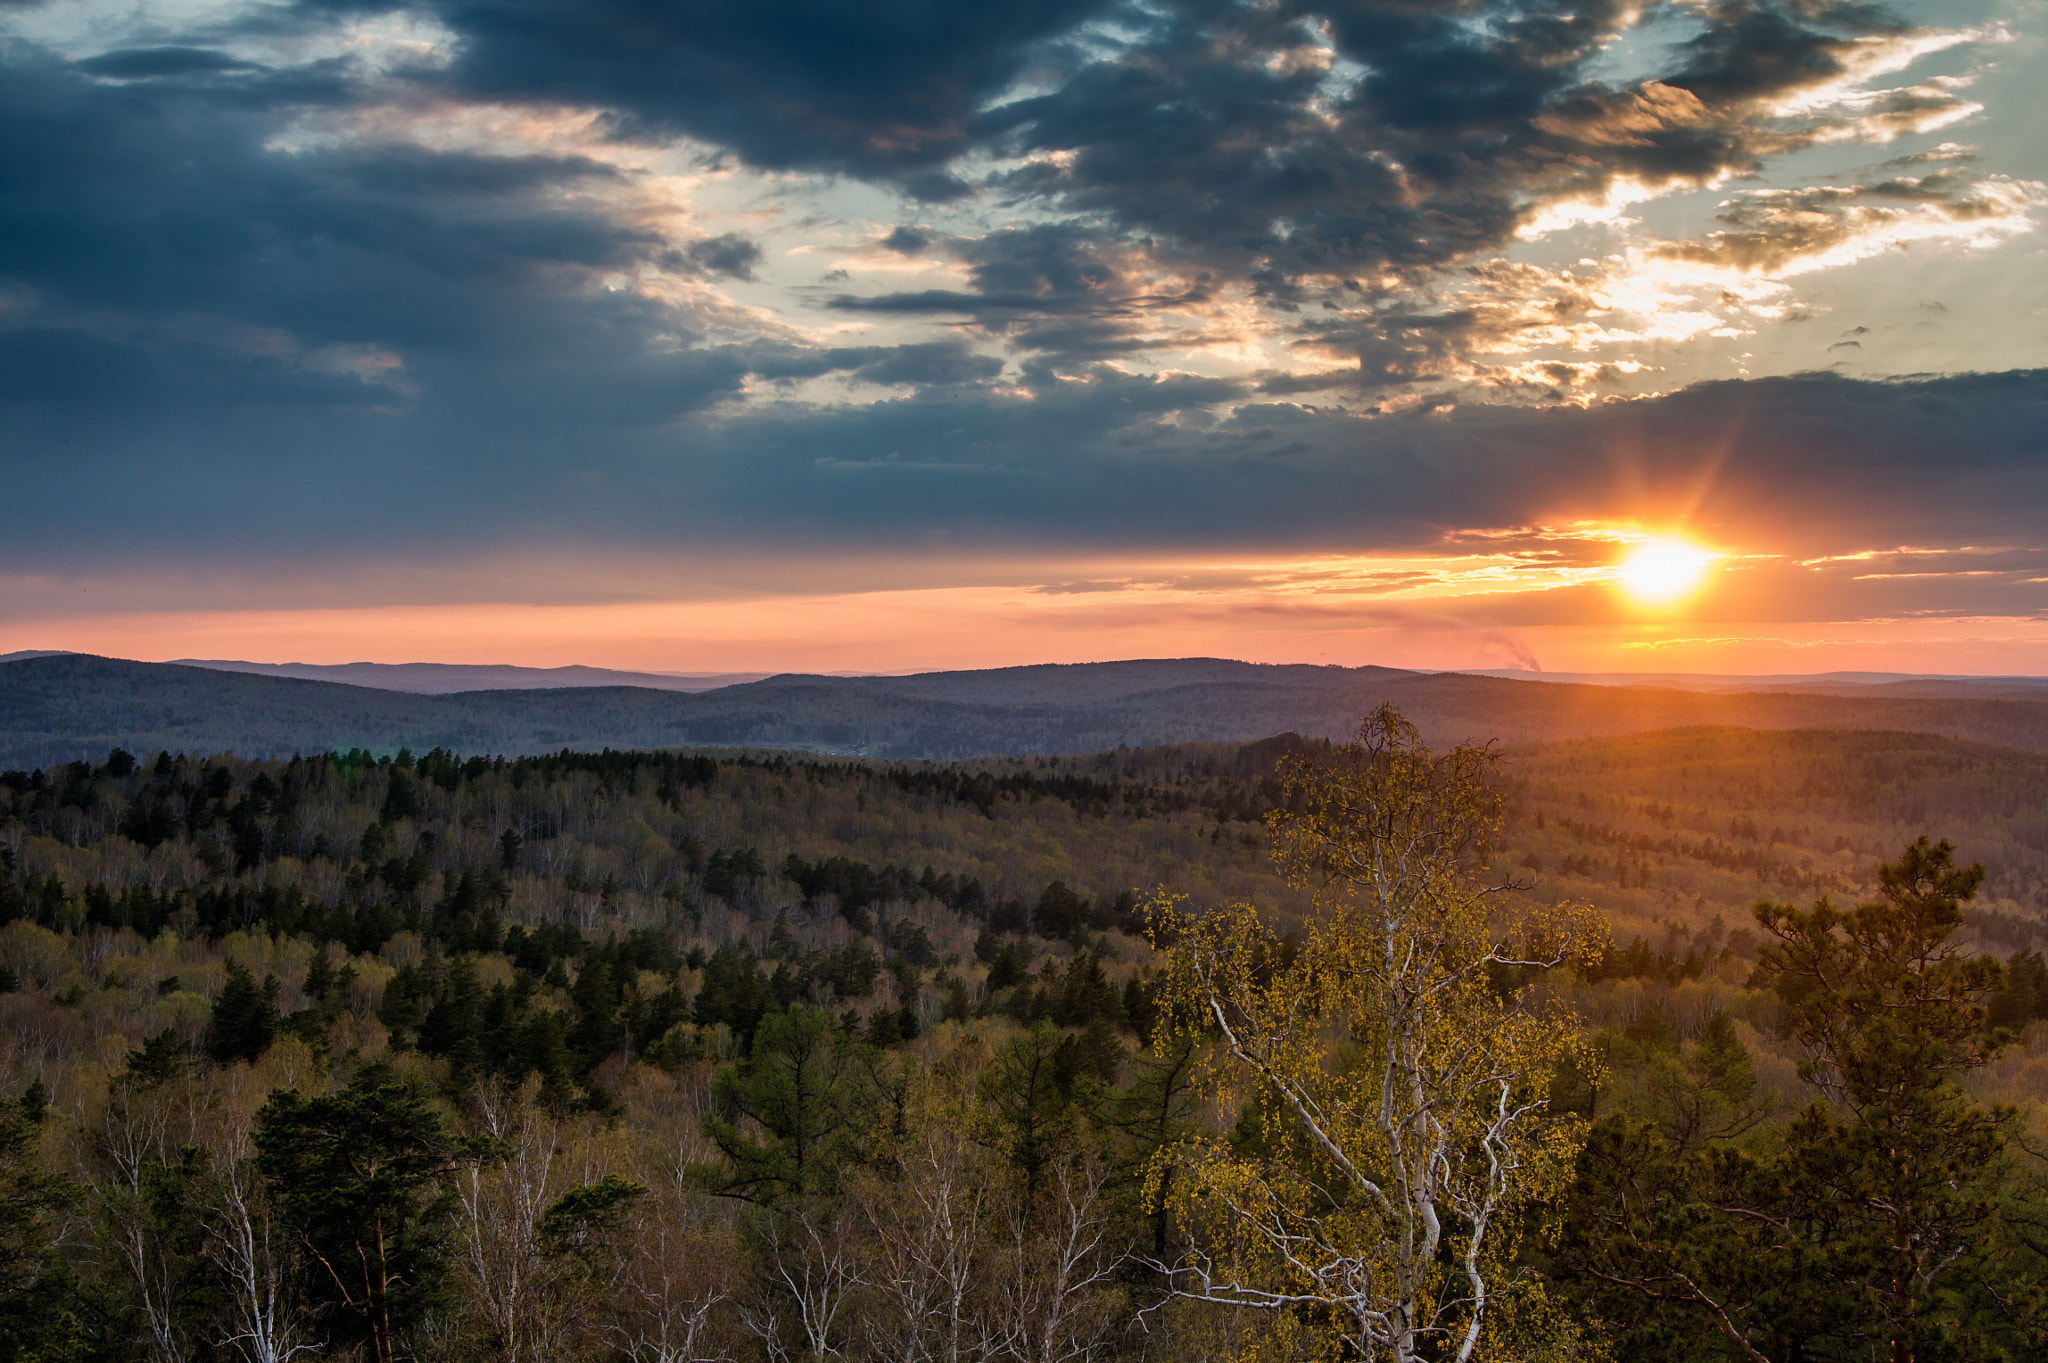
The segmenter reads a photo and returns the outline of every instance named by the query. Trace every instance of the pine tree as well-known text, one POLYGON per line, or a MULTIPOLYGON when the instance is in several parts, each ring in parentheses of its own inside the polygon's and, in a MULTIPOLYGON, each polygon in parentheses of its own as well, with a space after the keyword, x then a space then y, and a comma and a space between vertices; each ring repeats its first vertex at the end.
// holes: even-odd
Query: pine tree
POLYGON ((401 1333, 435 1304, 443 1280, 449 1239, 441 1183, 455 1168, 495 1153, 489 1142, 452 1137, 435 1111, 412 1090, 373 1066, 332 1097, 306 1099, 293 1090, 277 1090, 259 1113, 256 1140, 259 1168, 277 1194, 284 1217, 310 1255, 303 1285, 339 1342, 363 1342, 373 1363, 393 1363, 401 1333))
MULTIPOLYGON (((1562 1260, 1634 1356, 1661 1356, 1707 1329, 1720 1334, 1728 1355, 1762 1363, 1821 1357, 1972 1358, 1996 1356, 1986 1331, 2007 1327, 1959 1304, 2012 1298, 1988 1275, 2009 1246, 2000 1221, 1998 1175, 2015 1114, 1973 1102, 1956 1081, 1989 1061, 2011 1038, 1991 1021, 1984 1002, 2001 984, 2001 966, 1955 939, 1984 870, 1954 865, 1952 846, 1922 838, 1879 873, 1883 899, 1844 911, 1823 898, 1809 910, 1769 902, 1756 906, 1758 922, 1776 939, 1761 955, 1759 974, 1786 1002, 1790 1034, 1807 1054, 1799 1073, 1821 1095, 1791 1122, 1767 1157, 1724 1143, 1681 1154, 1656 1126, 1609 1118, 1593 1130, 1564 1220, 1562 1260)), ((1746 1065, 1711 1031, 1701 1042, 1701 1072, 1728 1093, 1743 1095, 1746 1065)), ((2021 1319, 2019 1329, 2038 1351, 2043 1333, 2021 1319)))
POLYGON ((324 945, 316 948, 303 984, 303 991, 307 997, 324 1004, 334 987, 334 968, 324 945))
POLYGON ((207 1054, 219 1064, 239 1060, 253 1061, 266 1051, 274 1038, 279 1015, 276 1003, 281 988, 274 976, 267 976, 260 987, 246 968, 231 959, 226 964, 226 980, 214 1003, 206 1041, 207 1054))
POLYGON ((70 1181, 43 1172, 36 1158, 41 1126, 20 1104, 0 1099, 0 1363, 25 1363, 29 1360, 82 1360, 91 1356, 86 1346, 86 1327, 75 1280, 65 1266, 58 1245, 64 1211, 77 1195, 70 1181))
POLYGON ((855 1045, 821 1008, 797 1007, 765 1017, 756 1031, 750 1055, 744 1063, 719 1068, 712 1083, 712 1111, 702 1119, 702 1128, 733 1164, 729 1175, 714 1182, 716 1192, 765 1204, 832 1189, 862 1140, 867 1074, 854 1060, 855 1045))

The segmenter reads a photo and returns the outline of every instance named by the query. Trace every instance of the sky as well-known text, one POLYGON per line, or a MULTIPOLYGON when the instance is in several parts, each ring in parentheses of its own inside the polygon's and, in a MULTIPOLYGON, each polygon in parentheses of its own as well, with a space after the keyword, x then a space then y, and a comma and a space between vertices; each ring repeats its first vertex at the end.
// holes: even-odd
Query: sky
POLYGON ((1881 5, 1853 0, 689 0, 0 0, 0 649, 67 648, 135 658, 574 664, 671 671, 898 670, 1199 654, 1281 662, 1634 671, 2048 673, 2048 0, 1881 5))

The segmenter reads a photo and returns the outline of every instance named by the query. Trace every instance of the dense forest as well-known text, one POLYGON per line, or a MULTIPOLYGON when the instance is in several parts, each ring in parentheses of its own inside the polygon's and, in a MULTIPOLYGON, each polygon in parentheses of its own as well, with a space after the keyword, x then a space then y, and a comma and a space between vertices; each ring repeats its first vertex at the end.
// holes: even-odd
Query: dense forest
MULTIPOLYGON (((0 774, 0 1359, 398 1358, 1059 1359, 1361 1356, 1309 1292, 1281 1307, 1184 1290, 1189 1266, 1229 1260, 1214 1214, 1220 1169, 1266 1170, 1236 1189, 1325 1189, 1294 1210, 1321 1228, 1355 1212, 1282 1102, 1288 1086, 1204 1087, 1224 1048, 1186 1008, 1185 952, 1236 903, 1259 908, 1247 989, 1308 969, 1321 912, 1287 849, 1322 807, 1299 773, 1345 757, 1327 741, 1290 734, 1249 744, 1189 743, 1070 756, 921 763, 738 749, 572 752, 514 758, 349 749, 268 762, 150 750, 0 774)), ((1518 745, 1483 763, 1500 830, 1468 869, 1518 915, 1576 903, 1593 949, 1489 965, 1469 1006, 1502 1020, 1572 1019, 1530 1081, 1554 1149, 1585 1150, 1489 1241, 1513 1284, 1468 1357, 1864 1358, 1905 1338, 1920 1359, 2039 1356, 2042 1200, 2029 1150, 2048 1119, 2048 755, 1921 733, 1709 727, 1518 745), (1816 1022, 1849 1014, 1799 952, 1859 941, 1867 995, 1897 986, 1875 946, 1807 905, 1910 907, 1949 1010, 1870 1042, 1816 1022), (1921 1152, 1964 1192, 1921 1189, 1911 1284, 1844 1191, 1883 1173, 1865 1131, 1901 1120, 1948 1143, 1921 1152), (1850 1080, 1876 1062, 1912 1070, 1914 1107, 1876 1105, 1850 1080), (1916 839, 1954 839, 1952 865, 1916 839)), ((1458 1338, 1423 1332, 1410 1357, 1460 1357, 1458 1338)), ((1336 1034, 1315 1042, 1326 1069, 1352 1063, 1336 1034)))

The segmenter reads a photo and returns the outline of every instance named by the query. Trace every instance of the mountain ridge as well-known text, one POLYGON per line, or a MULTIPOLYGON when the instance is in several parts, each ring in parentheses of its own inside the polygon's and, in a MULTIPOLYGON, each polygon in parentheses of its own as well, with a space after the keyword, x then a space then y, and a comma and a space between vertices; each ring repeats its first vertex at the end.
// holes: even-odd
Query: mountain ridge
POLYGON ((1393 669, 1252 664, 1223 659, 1147 660, 868 677, 785 674, 693 693, 627 686, 489 690, 424 695, 335 682, 64 654, 0 662, 0 767, 21 769, 105 756, 111 748, 276 755, 355 747, 520 755, 570 748, 721 746, 790 748, 861 757, 942 759, 1089 752, 1183 741, 1244 742, 1288 731, 1324 738, 1346 738, 1364 713, 1382 700, 1395 702, 1433 744, 1471 741, 1530 742, 1707 724, 1766 729, 1823 728, 1923 732, 2023 749, 2048 749, 2048 702, 1999 698, 1844 697, 1803 692, 1710 693, 1653 687, 1616 687, 1393 669))

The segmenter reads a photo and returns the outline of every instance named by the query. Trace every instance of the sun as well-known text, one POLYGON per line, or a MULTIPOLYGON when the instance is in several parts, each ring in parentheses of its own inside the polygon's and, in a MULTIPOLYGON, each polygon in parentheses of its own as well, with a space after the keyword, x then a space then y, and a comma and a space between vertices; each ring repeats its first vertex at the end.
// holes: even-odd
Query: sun
POLYGON ((1657 539, 1636 545, 1619 566, 1615 579, 1626 592, 1640 602, 1649 605, 1669 605, 1695 590, 1703 581, 1708 568, 1718 555, 1681 540, 1657 539))

